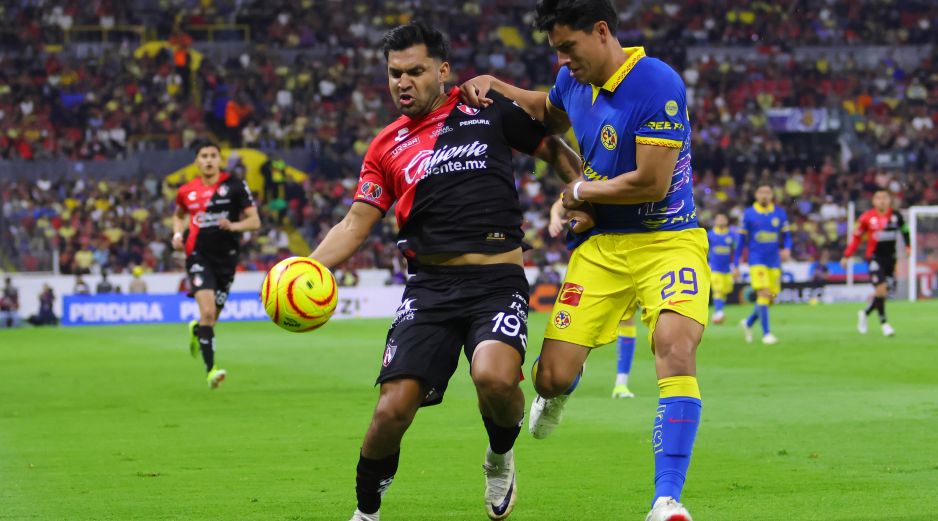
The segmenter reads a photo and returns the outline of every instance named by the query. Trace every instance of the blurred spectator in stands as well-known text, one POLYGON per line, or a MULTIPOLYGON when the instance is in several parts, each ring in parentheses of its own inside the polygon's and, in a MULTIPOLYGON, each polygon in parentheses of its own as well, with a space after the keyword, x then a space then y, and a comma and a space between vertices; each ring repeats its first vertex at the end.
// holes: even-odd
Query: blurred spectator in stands
POLYGON ((548 284, 559 285, 562 278, 558 271, 550 264, 545 263, 541 267, 535 282, 535 284, 548 284))
POLYGON ((81 274, 77 274, 75 284, 73 288, 73 294, 78 295, 90 295, 91 293, 90 287, 87 284, 82 278, 81 274))
POLYGON ((358 285, 359 280, 359 276, 355 270, 351 268, 337 268, 335 271, 335 276, 338 286, 343 287, 353 287, 358 285))
POLYGON ((12 328, 18 326, 19 322, 19 318, 18 311, 20 307, 19 300, 19 294, 17 288, 12 285, 12 281, 10 277, 6 277, 3 289, 0 295, 0 327, 12 328))
POLYGON ((241 146, 242 134, 242 127, 247 117, 253 110, 247 95, 243 93, 239 93, 235 98, 230 98, 225 105, 225 116, 224 120, 226 131, 226 136, 231 146, 236 148, 241 146))
POLYGON ((133 278, 129 284, 128 293, 133 294, 143 294, 147 293, 147 286, 145 281, 140 277, 143 273, 143 268, 140 266, 134 266, 132 269, 133 278))
POLYGON ((49 284, 44 284, 41 292, 38 297, 40 303, 38 313, 29 317, 28 322, 35 326, 54 325, 58 324, 58 319, 54 313, 54 308, 55 296, 53 291, 49 284))
POLYGON ((116 292, 114 285, 108 280, 106 271, 102 271, 101 275, 101 279, 96 286, 96 289, 95 293, 99 295, 104 294, 108 294, 118 292, 119 294, 119 288, 116 292))
POLYGON ((287 210, 287 181, 286 162, 282 159, 271 156, 261 167, 261 173, 264 180, 264 195, 263 200, 268 209, 277 215, 276 223, 282 223, 287 210))

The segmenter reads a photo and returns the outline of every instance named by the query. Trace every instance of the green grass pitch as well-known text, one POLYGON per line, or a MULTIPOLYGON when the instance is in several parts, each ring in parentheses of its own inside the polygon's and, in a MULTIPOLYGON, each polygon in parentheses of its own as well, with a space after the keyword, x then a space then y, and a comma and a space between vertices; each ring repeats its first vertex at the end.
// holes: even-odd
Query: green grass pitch
MULTIPOLYGON (((226 323, 217 328, 218 359, 230 377, 217 392, 206 390, 201 362, 190 359, 183 325, 0 330, 0 520, 347 520, 354 508, 354 476, 359 446, 378 392, 371 386, 381 360, 387 320, 337 321, 314 333, 294 335, 266 323, 226 323)), ((774 307, 773 330, 782 341, 774 347, 743 343, 737 323, 751 308, 730 307, 725 325, 709 327, 697 358, 705 411, 683 500, 697 521, 770 520, 914 521, 938 518, 938 338, 938 303, 888 303, 896 338, 882 338, 874 316, 867 336, 855 332, 856 305, 774 307)), ((615 348, 601 348, 589 360, 585 378, 569 405, 563 425, 548 440, 536 441, 524 431, 516 446, 519 497, 513 520, 644 520, 652 490, 650 432, 657 396, 652 359, 642 329, 631 384, 636 400, 611 400, 615 348)), ((382 519, 393 521, 482 520, 484 434, 464 359, 441 406, 422 410, 404 441, 400 471, 383 504, 382 519)), ((538 349, 546 315, 532 316, 529 365, 538 349)), ((522 383, 528 400, 534 395, 530 382, 522 383)))

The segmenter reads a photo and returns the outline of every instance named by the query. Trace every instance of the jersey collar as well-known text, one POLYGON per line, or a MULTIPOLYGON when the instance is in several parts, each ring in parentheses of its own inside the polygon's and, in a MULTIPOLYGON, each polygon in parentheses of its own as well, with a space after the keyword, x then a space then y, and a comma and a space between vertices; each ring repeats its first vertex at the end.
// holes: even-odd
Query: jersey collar
POLYGON ((628 57, 626 60, 606 82, 601 87, 591 84, 592 94, 592 100, 594 104, 601 90, 604 90, 611 93, 615 91, 639 60, 646 56, 644 47, 632 47, 622 48, 622 50, 628 57))
POLYGON ((713 226, 713 229, 714 233, 719 234, 727 234, 729 230, 727 229, 729 228, 713 226))
POLYGON ((756 202, 753 204, 753 208, 759 213, 766 214, 772 213, 775 210, 774 203, 771 203, 767 206, 763 206, 756 202))

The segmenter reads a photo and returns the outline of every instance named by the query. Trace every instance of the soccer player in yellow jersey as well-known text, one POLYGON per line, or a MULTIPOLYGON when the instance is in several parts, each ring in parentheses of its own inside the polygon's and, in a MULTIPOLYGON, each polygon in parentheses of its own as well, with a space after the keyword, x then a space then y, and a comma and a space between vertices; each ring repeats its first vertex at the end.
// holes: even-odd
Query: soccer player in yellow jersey
POLYGON ((701 398, 696 376, 696 350, 707 322, 710 287, 706 232, 698 226, 692 191, 690 128, 685 89, 680 76, 664 62, 647 56, 641 47, 622 48, 616 37, 617 13, 609 0, 540 0, 536 9, 536 27, 546 32, 561 67, 550 93, 523 90, 486 75, 475 78, 460 87, 463 98, 468 104, 488 105, 487 93, 492 89, 513 100, 557 134, 572 126, 583 157, 584 178, 567 186, 563 205, 573 208, 588 202, 594 207, 596 223, 572 254, 565 280, 551 315, 533 383, 539 395, 532 405, 529 428, 538 439, 547 436, 559 422, 562 409, 591 349, 613 342, 619 319, 641 305, 656 363, 660 394, 652 434, 655 469, 655 491, 646 521, 691 521, 690 513, 679 503, 701 415, 701 398))

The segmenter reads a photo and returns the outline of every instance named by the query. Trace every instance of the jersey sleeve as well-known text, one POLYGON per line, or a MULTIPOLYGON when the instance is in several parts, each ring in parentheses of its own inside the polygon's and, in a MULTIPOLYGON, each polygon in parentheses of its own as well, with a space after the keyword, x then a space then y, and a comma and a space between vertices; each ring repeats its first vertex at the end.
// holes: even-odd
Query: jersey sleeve
POLYGON ((844 257, 852 257, 860 245, 862 237, 867 230, 868 222, 868 216, 865 212, 859 219, 853 232, 849 243, 844 253, 844 257))
POLYGON ((177 191, 175 202, 177 208, 181 208, 188 209, 185 203, 184 194, 184 189, 185 185, 182 185, 177 191))
POLYGON ((784 210, 780 212, 781 220, 781 230, 783 241, 783 247, 786 249, 791 249, 793 244, 792 245, 792 240, 790 223, 787 214, 784 210))
POLYGON ((639 110, 638 127, 635 133, 635 143, 673 148, 681 148, 689 131, 689 122, 685 88, 682 81, 673 70, 665 65, 666 69, 659 69, 656 73, 654 80, 649 82, 649 93, 639 110))
POLYGON ((733 265, 737 266, 741 259, 743 251, 748 245, 748 227, 749 219, 747 219, 748 210, 746 210, 740 220, 739 226, 736 233, 736 238, 733 256, 733 265))
POLYGON ((899 231, 903 237, 904 243, 907 248, 911 245, 910 239, 909 228, 901 212, 895 210, 897 217, 897 224, 899 231))
POLYGON ((252 207, 256 205, 253 195, 246 181, 243 180, 235 183, 240 188, 238 196, 238 203, 242 211, 243 210, 252 207))
POLYGON ((565 95, 570 85, 571 77, 568 69, 566 66, 560 68, 554 84, 548 94, 548 102, 556 108, 566 112, 566 107, 564 101, 565 95))
POLYGON ((378 159, 374 144, 366 151, 358 185, 355 194, 354 201, 369 204, 386 213, 390 208, 394 201, 392 180, 387 176, 378 159))
POLYGON ((547 130, 544 125, 528 115, 521 107, 511 100, 493 91, 490 95, 499 112, 503 135, 509 145, 514 149, 529 155, 533 154, 547 135, 547 130))

